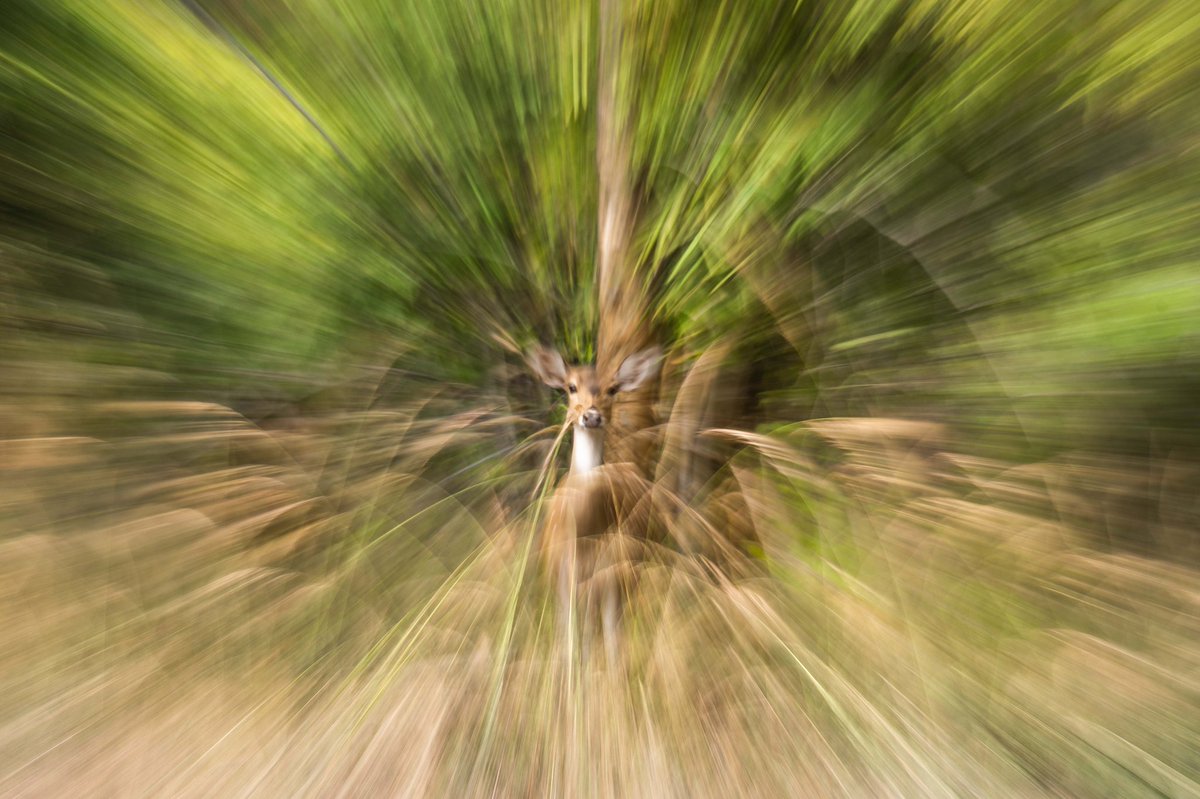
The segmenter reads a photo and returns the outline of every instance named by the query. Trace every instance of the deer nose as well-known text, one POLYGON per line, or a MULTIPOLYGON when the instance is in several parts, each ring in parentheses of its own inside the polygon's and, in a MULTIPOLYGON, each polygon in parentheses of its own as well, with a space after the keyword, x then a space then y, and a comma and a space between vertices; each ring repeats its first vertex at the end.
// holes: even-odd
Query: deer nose
POLYGON ((583 413, 581 418, 583 426, 589 428, 596 428, 601 426, 603 422, 603 418, 599 410, 593 407, 583 413))

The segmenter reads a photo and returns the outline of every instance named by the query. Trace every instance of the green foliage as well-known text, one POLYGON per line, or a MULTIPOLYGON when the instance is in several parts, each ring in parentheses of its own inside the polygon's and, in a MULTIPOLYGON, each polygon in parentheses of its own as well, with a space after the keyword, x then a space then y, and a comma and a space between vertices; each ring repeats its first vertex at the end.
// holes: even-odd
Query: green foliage
MULTIPOLYGON (((629 131, 639 213, 634 263, 654 290, 651 311, 661 330, 687 351, 735 334, 759 357, 798 357, 808 376, 771 387, 815 394, 825 413, 913 409, 913 399, 994 431, 1058 448, 1111 423, 1085 410, 1064 438, 1059 425, 1081 391, 1101 394, 1154 427, 1180 423, 1138 386, 1144 375, 1195 372, 1195 269, 1198 163, 1194 146, 1196 65, 1188 59, 1200 22, 1183 4, 830 2, 792 4, 622 3, 617 115, 629 131), (787 301, 763 306, 764 290, 787 301), (780 331, 804 329, 803 343, 780 331)), ((199 3, 13 3, 0 36, 5 267, 61 316, 71 302, 124 321, 103 326, 109 345, 88 344, 96 358, 146 358, 190 383, 233 372, 337 374, 339 362, 388 359, 379 341, 403 342, 409 364, 436 376, 478 381, 498 357, 495 335, 556 341, 578 357, 590 356, 595 326, 597 7, 583 2, 209 2, 199 3)), ((236 396, 241 377, 217 381, 236 396)))

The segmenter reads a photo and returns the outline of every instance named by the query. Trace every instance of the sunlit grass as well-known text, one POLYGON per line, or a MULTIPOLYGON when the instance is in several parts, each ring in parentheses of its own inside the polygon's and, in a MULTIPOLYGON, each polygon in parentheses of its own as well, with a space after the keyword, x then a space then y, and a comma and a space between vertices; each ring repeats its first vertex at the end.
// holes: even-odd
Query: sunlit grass
MULTIPOLYGON (((720 468, 734 476, 689 505, 711 533, 731 532, 718 508, 736 498, 761 540, 746 551, 656 544, 634 564, 639 578, 627 600, 619 662, 610 662, 582 616, 573 642, 560 638, 554 590, 539 577, 531 555, 539 511, 502 498, 527 494, 539 471, 507 465, 496 477, 465 477, 458 492, 438 488, 423 448, 445 453, 476 446, 479 425, 421 424, 408 409, 273 433, 215 405, 109 404, 102 411, 171 420, 167 433, 97 441, 49 436, 27 440, 19 466, 34 488, 56 475, 122 474, 103 501, 78 490, 59 493, 92 509, 83 517, 60 505, 55 530, 6 540, 6 756, 9 790, 54 794, 82 784, 104 791, 135 783, 148 792, 185 793, 253 785, 270 794, 347 792, 478 793, 755 793, 940 795, 1057 792, 1086 796, 1111 790, 1185 795, 1191 788, 1194 684, 1197 595, 1192 570, 1129 554, 1105 554, 1054 515, 1053 481, 1070 479, 1071 464, 1023 467, 959 457, 937 428, 896 420, 838 419, 814 422, 769 436, 715 431, 750 446, 720 468), (833 472, 813 460, 827 446, 841 454, 833 472), (419 461, 413 472, 390 461, 397 448, 419 461)), ((666 530, 687 529, 664 504, 666 530)), ((5 484, 9 503, 23 481, 5 484)))

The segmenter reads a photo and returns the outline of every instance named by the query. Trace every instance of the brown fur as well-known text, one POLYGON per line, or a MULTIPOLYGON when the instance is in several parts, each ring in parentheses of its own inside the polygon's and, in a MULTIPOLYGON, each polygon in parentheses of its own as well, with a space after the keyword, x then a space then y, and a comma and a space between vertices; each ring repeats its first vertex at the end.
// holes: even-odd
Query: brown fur
MULTIPOLYGON (((628 428, 613 426, 614 408, 623 394, 635 394, 656 374, 662 353, 654 347, 629 356, 616 370, 606 373, 588 365, 567 366, 559 353, 539 347, 528 357, 531 368, 546 383, 567 392, 568 423, 574 430, 572 468, 553 496, 546 519, 539 552, 543 571, 558 586, 559 600, 565 611, 577 606, 586 622, 599 616, 611 657, 615 655, 615 625, 622 599, 631 588, 636 557, 643 548, 649 500, 646 481, 641 471, 629 462, 607 462, 617 440, 628 435, 628 428), (595 463, 579 454, 578 447, 595 447, 595 463), (594 423, 598 413, 600 423, 590 428, 583 423, 590 417, 594 423)), ((649 415, 649 403, 642 399, 643 419, 649 415)))

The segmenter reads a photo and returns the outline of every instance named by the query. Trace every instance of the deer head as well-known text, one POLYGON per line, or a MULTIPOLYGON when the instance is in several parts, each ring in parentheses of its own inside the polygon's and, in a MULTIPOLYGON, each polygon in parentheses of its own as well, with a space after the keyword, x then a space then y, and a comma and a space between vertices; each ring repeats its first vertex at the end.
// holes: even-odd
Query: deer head
POLYGON ((584 365, 568 366, 558 351, 538 346, 528 357, 530 368, 545 384, 565 391, 567 397, 568 417, 574 432, 571 473, 585 473, 602 464, 605 432, 610 423, 613 404, 619 393, 633 391, 644 385, 657 371, 662 358, 661 350, 655 345, 627 357, 613 373, 599 373, 594 366, 584 365))

